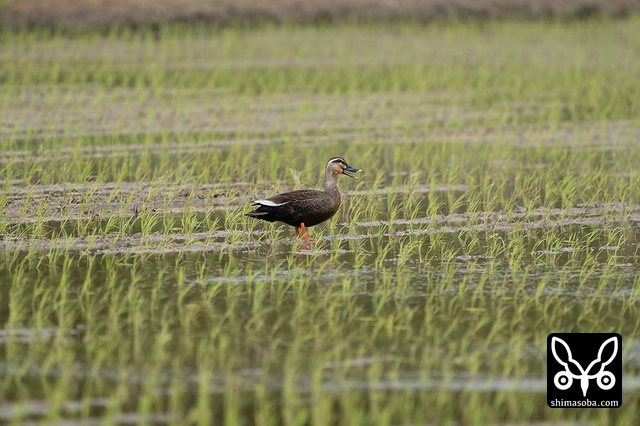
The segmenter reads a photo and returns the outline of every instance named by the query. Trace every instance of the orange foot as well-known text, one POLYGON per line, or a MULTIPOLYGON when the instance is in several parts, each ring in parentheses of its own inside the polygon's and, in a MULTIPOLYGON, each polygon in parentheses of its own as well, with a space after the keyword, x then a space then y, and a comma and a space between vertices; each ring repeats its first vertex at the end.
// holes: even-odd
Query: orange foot
POLYGON ((309 237, 306 231, 306 227, 305 227, 304 223, 301 223, 301 226, 295 228, 296 236, 300 237, 300 228, 302 231, 302 236, 308 241, 313 242, 317 241, 316 239, 309 237))

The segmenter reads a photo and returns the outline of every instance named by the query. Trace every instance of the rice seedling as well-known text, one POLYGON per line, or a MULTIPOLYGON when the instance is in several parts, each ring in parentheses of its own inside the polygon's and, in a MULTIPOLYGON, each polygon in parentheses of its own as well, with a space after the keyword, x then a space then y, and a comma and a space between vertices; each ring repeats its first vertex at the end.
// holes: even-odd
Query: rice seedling
POLYGON ((411 23, 217 30, 168 24, 156 40, 150 30, 69 35, 29 31, 1 32, 3 71, 0 75, 0 146, 0 233, 0 423, 99 421, 105 424, 482 424, 552 422, 637 423, 639 365, 635 357, 639 290, 637 252, 640 190, 636 144, 640 129, 637 79, 638 17, 625 20, 607 21, 419 25, 411 23), (614 410, 551 410, 546 407, 545 339, 550 332, 620 332, 624 350, 624 406, 614 410), (246 218, 254 197, 320 185, 319 161, 340 155, 366 170, 360 181, 341 184, 342 204, 334 218, 312 229, 320 241, 306 248, 283 227, 246 218))

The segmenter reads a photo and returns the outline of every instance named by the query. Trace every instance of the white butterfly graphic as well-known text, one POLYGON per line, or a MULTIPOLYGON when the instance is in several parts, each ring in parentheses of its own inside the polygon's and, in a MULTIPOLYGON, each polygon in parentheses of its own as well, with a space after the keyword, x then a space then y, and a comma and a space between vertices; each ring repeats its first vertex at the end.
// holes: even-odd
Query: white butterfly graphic
POLYGON ((610 371, 605 371, 605 367, 613 361, 618 351, 618 341, 616 337, 612 337, 603 342, 599 349, 598 354, 596 359, 590 363, 585 370, 573 357, 570 349, 566 342, 559 338, 554 336, 551 342, 551 347, 553 355, 557 362, 563 366, 565 370, 557 373, 554 377, 554 385, 561 390, 565 390, 571 387, 573 383, 573 379, 579 379, 584 398, 585 397, 589 386, 589 380, 595 379, 599 388, 603 390, 609 390, 615 385, 616 381, 615 376, 610 371), (602 361, 603 352, 605 347, 612 343, 613 345, 613 353, 607 361, 602 361), (557 345, 562 345, 569 358, 565 361, 562 360, 556 349, 557 345), (581 374, 577 375, 571 372, 568 364, 571 363, 577 367, 581 374), (598 363, 602 363, 599 370, 594 374, 589 374, 592 368, 598 363))

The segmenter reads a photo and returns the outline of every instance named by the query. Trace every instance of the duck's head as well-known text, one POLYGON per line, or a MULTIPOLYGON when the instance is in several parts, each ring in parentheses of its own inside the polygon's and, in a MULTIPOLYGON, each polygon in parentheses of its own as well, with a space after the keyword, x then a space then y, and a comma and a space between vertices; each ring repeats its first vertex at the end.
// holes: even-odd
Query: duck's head
POLYGON ((326 169, 331 171, 334 177, 338 174, 343 174, 352 178, 358 180, 358 177, 354 174, 362 172, 363 170, 352 167, 341 157, 334 157, 329 160, 327 164, 326 169))

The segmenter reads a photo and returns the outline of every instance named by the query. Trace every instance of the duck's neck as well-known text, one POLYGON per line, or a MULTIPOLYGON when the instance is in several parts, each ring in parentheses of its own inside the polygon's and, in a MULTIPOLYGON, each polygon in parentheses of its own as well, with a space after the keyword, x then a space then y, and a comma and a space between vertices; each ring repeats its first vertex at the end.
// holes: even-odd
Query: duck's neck
POLYGON ((336 193, 339 198, 339 193, 338 188, 336 182, 336 177, 332 170, 327 169, 325 173, 325 179, 324 188, 325 192, 335 196, 336 193))

